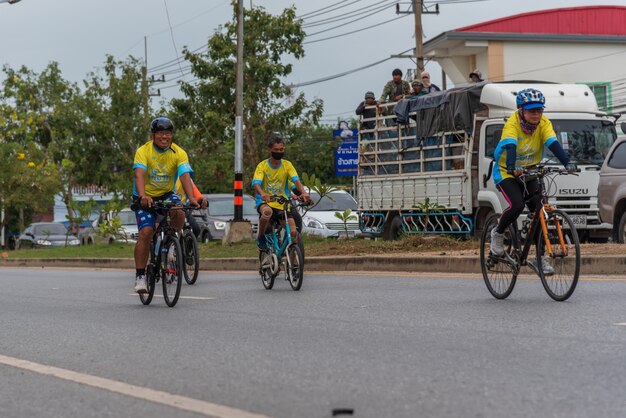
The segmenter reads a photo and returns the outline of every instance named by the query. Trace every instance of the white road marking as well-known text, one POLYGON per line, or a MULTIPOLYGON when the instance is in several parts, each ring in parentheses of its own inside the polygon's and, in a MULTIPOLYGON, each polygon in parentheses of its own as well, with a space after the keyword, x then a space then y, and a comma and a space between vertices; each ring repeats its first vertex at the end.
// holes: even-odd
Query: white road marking
MULTIPOLYGON (((179 296, 179 299, 201 300, 212 300, 217 299, 214 297, 209 297, 189 296, 179 296)), ((127 295, 132 296, 138 296, 138 294, 136 293, 130 293, 127 295)), ((164 296, 160 294, 156 294, 153 296, 158 297, 162 297, 164 296)))
POLYGON ((206 416, 218 418, 269 418, 268 416, 252 413, 234 408, 160 391, 86 374, 80 373, 65 369, 45 365, 0 354, 0 364, 54 377, 72 382, 97 388, 131 397, 164 405, 173 408, 200 414, 206 416))
POLYGON ((626 326, 626 322, 621 322, 623 323, 616 323, 613 325, 622 326, 626 326))

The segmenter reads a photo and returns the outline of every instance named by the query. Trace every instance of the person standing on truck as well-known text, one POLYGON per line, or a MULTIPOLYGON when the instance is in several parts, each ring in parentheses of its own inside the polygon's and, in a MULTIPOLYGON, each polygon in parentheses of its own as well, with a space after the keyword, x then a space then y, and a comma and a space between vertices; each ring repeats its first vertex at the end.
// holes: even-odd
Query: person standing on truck
POLYGON ((423 71, 421 74, 421 78, 423 86, 422 90, 423 94, 429 94, 434 92, 441 91, 441 89, 430 81, 430 75, 428 71, 423 71))
MULTIPOLYGON (((400 100, 410 93, 410 86, 408 81, 402 79, 403 72, 397 68, 392 71, 392 80, 386 83, 380 96, 381 103, 388 102, 396 102, 400 100)), ((390 110, 389 113, 393 113, 390 110)))
MULTIPOLYGON (((503 195, 509 204, 500 217, 498 225, 491 231, 491 253, 498 256, 504 254, 504 232, 508 226, 515 222, 524 209, 525 198, 531 197, 525 202, 532 214, 542 198, 538 193, 539 187, 539 182, 536 178, 523 181, 518 178, 523 173, 524 169, 531 168, 539 164, 543 157, 543 149, 546 145, 565 167, 569 171, 573 173, 576 169, 576 165, 570 163, 570 159, 559 143, 551 122, 543 113, 545 105, 545 98, 541 91, 530 88, 518 92, 516 98, 517 110, 508 119, 503 129, 501 138, 494 152, 495 163, 492 170, 492 176, 497 188, 503 195)), ((545 257, 542 261, 544 274, 554 274, 554 270, 545 257)), ((534 260, 529 260, 529 264, 533 270, 538 271, 534 260)))

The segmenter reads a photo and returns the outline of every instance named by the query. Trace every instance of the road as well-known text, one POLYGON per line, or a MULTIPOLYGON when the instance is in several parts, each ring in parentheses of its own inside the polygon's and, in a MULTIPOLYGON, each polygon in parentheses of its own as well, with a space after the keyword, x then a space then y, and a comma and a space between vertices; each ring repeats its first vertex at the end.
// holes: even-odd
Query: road
POLYGON ((145 308, 131 292, 133 272, 118 270, 0 268, 0 409, 2 417, 183 417, 216 416, 228 418, 261 417, 331 417, 333 410, 352 410, 355 417, 622 417, 626 415, 626 308, 626 278, 583 279, 571 300, 560 304, 549 299, 536 279, 520 280, 509 300, 495 301, 477 276, 364 273, 354 274, 306 274, 302 292, 293 292, 285 281, 278 281, 273 291, 264 290, 256 275, 246 272, 202 273, 196 286, 183 285, 182 298, 174 309, 167 308, 161 297, 145 308))

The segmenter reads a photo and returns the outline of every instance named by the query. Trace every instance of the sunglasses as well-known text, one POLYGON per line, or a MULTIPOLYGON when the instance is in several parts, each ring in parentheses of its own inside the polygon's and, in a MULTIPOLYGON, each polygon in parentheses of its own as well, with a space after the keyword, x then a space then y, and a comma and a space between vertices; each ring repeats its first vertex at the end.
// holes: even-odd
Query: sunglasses
POLYGON ((428 79, 430 77, 426 76, 424 76, 420 78, 424 79, 428 79))
POLYGON ((525 111, 529 112, 531 114, 542 114, 544 110, 543 108, 536 108, 532 109, 525 109, 525 111))

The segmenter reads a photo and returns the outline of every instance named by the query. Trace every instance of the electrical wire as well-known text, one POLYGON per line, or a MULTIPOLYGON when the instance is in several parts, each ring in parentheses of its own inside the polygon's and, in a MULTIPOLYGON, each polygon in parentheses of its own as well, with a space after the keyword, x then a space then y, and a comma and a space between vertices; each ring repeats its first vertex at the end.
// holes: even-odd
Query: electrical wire
POLYGON ((345 3, 345 0, 339 2, 323 8, 297 16, 297 18, 305 20, 314 17, 334 11, 348 6, 358 2, 362 0, 355 0, 346 4, 342 6, 334 7, 342 3, 345 3))
POLYGON ((390 0, 382 0, 362 8, 340 16, 302 24, 302 28, 306 28, 310 27, 321 26, 336 22, 367 13, 373 11, 370 9, 376 8, 377 10, 381 10, 387 8, 390 4, 383 4, 381 7, 381 3, 385 3, 390 0))
POLYGON ((366 18, 378 13, 382 12, 387 6, 386 4, 385 7, 384 7, 379 10, 373 12, 366 15, 342 24, 329 28, 316 32, 309 34, 307 34, 307 37, 312 36, 318 35, 319 34, 328 32, 338 28, 340 28, 350 24, 353 23, 363 20, 366 18))
POLYGON ((303 45, 315 43, 333 39, 349 35, 374 28, 409 16, 408 14, 385 21, 359 29, 341 34, 329 37, 308 41, 303 42, 303 45))
MULTIPOLYGON (((328 81, 348 75, 366 69, 373 67, 394 58, 390 56, 390 57, 385 58, 358 68, 342 72, 337 74, 306 82, 288 85, 293 88, 301 87, 316 84, 323 82, 328 81)), ((411 48, 399 53, 403 54, 412 50, 411 48)))

